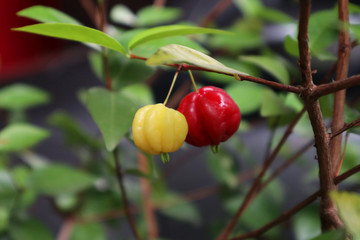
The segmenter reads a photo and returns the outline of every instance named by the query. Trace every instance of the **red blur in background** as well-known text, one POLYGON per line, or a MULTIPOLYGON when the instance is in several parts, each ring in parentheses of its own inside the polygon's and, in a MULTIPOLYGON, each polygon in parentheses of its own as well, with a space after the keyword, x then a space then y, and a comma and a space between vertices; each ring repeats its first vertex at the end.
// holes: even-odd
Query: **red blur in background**
POLYGON ((17 0, 15 1, 2 1, 0 9, 0 82, 8 81, 15 77, 22 76, 29 73, 38 71, 45 67, 49 57, 60 51, 62 47, 61 41, 51 38, 22 32, 12 31, 11 28, 20 27, 37 23, 37 22, 26 18, 17 16, 16 13, 25 8, 35 5, 44 5, 53 7, 57 7, 56 1, 34 0, 17 0))

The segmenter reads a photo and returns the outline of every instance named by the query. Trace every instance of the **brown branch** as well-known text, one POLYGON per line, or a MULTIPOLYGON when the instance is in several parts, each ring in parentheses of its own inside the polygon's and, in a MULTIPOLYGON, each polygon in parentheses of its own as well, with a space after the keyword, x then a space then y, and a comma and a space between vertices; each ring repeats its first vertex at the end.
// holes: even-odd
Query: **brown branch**
POLYGON ((125 187, 123 181, 123 174, 121 166, 119 162, 118 155, 118 150, 119 149, 115 148, 114 153, 115 171, 118 182, 120 189, 123 201, 125 213, 127 217, 131 229, 136 239, 137 240, 141 240, 140 236, 137 231, 135 222, 132 215, 130 206, 129 205, 128 199, 125 187))
POLYGON ((232 0, 220 0, 212 9, 203 19, 199 25, 199 26, 204 27, 206 27, 210 25, 223 11, 227 9, 232 2, 232 0))
POLYGON ((298 34, 299 56, 299 66, 301 71, 303 83, 303 85, 307 87, 311 87, 313 83, 312 80, 312 73, 311 66, 310 49, 308 43, 308 27, 311 10, 311 0, 301 0, 300 3, 299 25, 298 30, 298 34))
POLYGON ((332 141, 333 139, 333 138, 341 134, 349 129, 353 127, 359 126, 360 120, 360 118, 350 123, 346 124, 340 129, 337 131, 333 133, 332 132, 331 139, 332 141))
POLYGON ((321 200, 320 207, 320 214, 322 229, 324 230, 328 230, 340 225, 341 222, 337 215, 336 210, 329 196, 329 192, 337 187, 333 182, 333 175, 332 171, 333 167, 330 158, 329 141, 330 139, 325 126, 318 99, 315 99, 312 95, 313 90, 316 89, 312 79, 311 60, 308 42, 308 27, 311 9, 311 0, 300 0, 300 8, 299 31, 298 39, 300 58, 299 62, 304 90, 301 95, 307 110, 314 134, 316 148, 317 152, 319 169, 320 191, 321 200))
POLYGON ((354 75, 348 78, 341 80, 335 81, 331 83, 325 84, 318 86, 314 89, 312 93, 312 97, 316 98, 339 91, 345 89, 353 87, 360 85, 360 74, 356 75, 354 75))
MULTIPOLYGON (((236 237, 230 239, 232 240, 237 240, 250 238, 254 238, 259 236, 275 226, 287 220, 299 211, 311 203, 316 200, 316 199, 320 194, 320 190, 318 190, 307 198, 289 210, 285 212, 284 212, 278 217, 272 221, 262 227, 258 229, 242 235, 236 237)), ((334 180, 334 184, 338 184, 340 183, 351 176, 360 171, 360 165, 358 165, 353 168, 335 178, 334 180)))
POLYGON ((285 143, 287 139, 291 134, 294 127, 305 111, 304 107, 297 115, 294 120, 290 123, 281 139, 272 153, 266 160, 262 166, 260 172, 249 190, 246 195, 241 205, 235 215, 219 236, 218 236, 217 240, 227 239, 231 232, 234 228, 238 221, 240 217, 248 206, 249 206, 258 191, 258 187, 260 186, 262 178, 267 170, 274 160, 278 154, 280 150, 285 143))
MULTIPOLYGON (((148 179, 140 178, 139 178, 141 189, 142 190, 143 206, 145 218, 148 234, 148 238, 149 240, 153 240, 158 239, 158 229, 155 212, 155 208, 151 200, 151 186, 148 179)), ((138 152, 139 170, 145 173, 149 173, 149 169, 147 159, 141 152, 138 152)))
MULTIPOLYGON (((272 81, 247 75, 238 74, 238 75, 241 80, 245 80, 253 82, 282 90, 284 91, 291 92, 298 94, 300 94, 303 90, 301 86, 297 86, 287 85, 272 81)), ((178 69, 181 64, 182 66, 182 71, 192 70, 197 71, 201 71, 212 72, 230 76, 233 76, 233 74, 225 73, 197 66, 187 64, 183 63, 177 64, 173 63, 175 64, 164 64, 167 66, 173 67, 177 69, 178 69)), ((146 61, 148 59, 147 58, 131 54, 129 58, 142 60, 146 61)))

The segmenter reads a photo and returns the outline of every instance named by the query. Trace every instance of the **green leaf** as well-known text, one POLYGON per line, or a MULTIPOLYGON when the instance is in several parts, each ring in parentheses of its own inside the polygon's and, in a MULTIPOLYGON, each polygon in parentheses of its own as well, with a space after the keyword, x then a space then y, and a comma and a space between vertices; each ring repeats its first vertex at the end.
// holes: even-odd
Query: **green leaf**
POLYGON ((13 181, 10 176, 9 173, 3 170, 0 170, 0 206, 5 208, 9 210, 14 206, 16 199, 17 194, 18 194, 13 181))
POLYGON ((134 101, 122 92, 110 92, 103 88, 96 87, 89 90, 87 96, 87 106, 90 113, 94 120, 98 126, 104 138, 106 147, 108 151, 112 151, 116 146, 124 135, 130 128, 132 123, 133 118, 137 109, 137 105, 133 102, 134 101))
POLYGON ((192 204, 181 197, 181 196, 174 193, 167 192, 167 193, 162 194, 155 196, 154 200, 154 204, 160 206, 159 211, 162 214, 170 218, 174 219, 178 221, 187 222, 194 225, 199 226, 201 222, 201 217, 199 212, 197 208, 192 204))
POLYGON ((125 55, 127 55, 126 51, 120 43, 110 36, 98 30, 91 28, 83 26, 73 24, 63 23, 42 23, 40 24, 31 25, 18 28, 14 28, 13 30, 18 31, 27 32, 46 36, 59 38, 87 43, 94 43, 99 45, 119 52, 125 55))
POLYGON ((278 23, 289 23, 294 22, 294 19, 292 17, 285 13, 276 9, 269 8, 265 8, 265 7, 260 10, 259 11, 257 14, 258 17, 269 22, 278 23))
POLYGON ((144 84, 132 84, 122 89, 122 92, 134 100, 137 104, 140 107, 151 104, 154 104, 154 98, 151 90, 149 86, 144 84))
POLYGON ((239 107, 242 115, 244 115, 252 113, 258 110, 261 106, 263 99, 263 94, 266 89, 266 87, 261 86, 261 85, 249 82, 243 81, 239 82, 236 82, 230 85, 229 85, 225 88, 226 92, 230 95, 239 107))
POLYGON ((286 106, 283 99, 282 99, 276 94, 271 90, 268 90, 263 93, 262 98, 263 96, 260 112, 261 116, 265 117, 276 116, 286 115, 290 113, 293 113, 293 111, 290 107, 286 106))
POLYGON ((196 34, 206 34, 204 33, 211 34, 229 34, 229 32, 226 32, 221 30, 206 28, 182 25, 169 25, 167 26, 162 26, 149 29, 139 33, 132 38, 129 43, 128 46, 129 49, 132 49, 139 45, 143 44, 152 40, 168 37, 173 36, 183 35, 196 34))
POLYGON ((170 7, 158 7, 154 6, 150 5, 152 6, 147 6, 141 9, 137 12, 137 25, 140 26, 149 26, 161 24, 169 22, 175 20, 180 17, 182 11, 178 8, 170 7))
POLYGON ((122 4, 117 4, 111 9, 110 13, 110 17, 113 22, 129 26, 133 26, 136 24, 137 18, 137 17, 126 5, 122 4))
POLYGON ((227 30, 234 33, 233 35, 222 34, 220 35, 214 35, 210 36, 209 43, 211 47, 216 49, 225 50, 231 55, 235 52, 241 52, 258 49, 262 47, 264 43, 262 37, 262 23, 257 19, 248 19, 244 20, 239 20, 232 26, 227 30))
POLYGON ((245 16, 246 17, 255 17, 257 16, 259 11, 261 11, 264 7, 264 6, 261 0, 250 0, 252 1, 246 0, 234 0, 234 4, 240 9, 245 16))
POLYGON ((239 60, 244 61, 253 64, 259 67, 270 74, 282 83, 287 84, 289 84, 290 80, 289 74, 286 68, 282 62, 274 57, 262 56, 241 56, 239 60))
MULTIPOLYGON (((130 59, 116 52, 109 52, 108 57, 108 63, 110 75, 113 80, 113 90, 117 90, 122 88, 125 86, 132 84, 143 82, 147 79, 154 73, 155 69, 154 67, 147 66, 142 60, 134 59, 130 59)), ((90 63, 94 72, 100 79, 104 80, 104 74, 102 60, 102 54, 99 52, 92 52, 89 56, 90 63)))
POLYGON ((102 225, 98 223, 87 223, 83 224, 77 224, 73 229, 70 235, 70 240, 105 240, 107 239, 105 231, 102 225))
POLYGON ((335 191, 330 193, 331 198, 335 203, 337 207, 338 211, 338 213, 340 217, 344 223, 346 230, 353 235, 354 239, 359 239, 360 237, 360 228, 359 230, 360 222, 360 195, 355 193, 345 192, 337 192, 335 191))
POLYGON ((20 151, 25 150, 32 147, 43 140, 49 136, 49 132, 46 130, 29 124, 23 123, 15 123, 5 127, 0 133, 0 152, 16 152, 20 151))
POLYGON ((10 217, 9 210, 6 208, 2 206, 1 208, 0 206, 0 233, 7 229, 9 224, 10 217))
POLYGON ((144 57, 149 57, 155 53, 158 49, 164 46, 171 44, 177 44, 191 48, 205 53, 209 53, 209 51, 196 42, 192 40, 187 36, 170 36, 172 37, 167 37, 150 41, 146 43, 140 45, 136 47, 132 50, 133 54, 144 57))
POLYGON ((316 237, 311 239, 312 240, 342 240, 346 239, 346 235, 343 229, 337 229, 335 230, 327 231, 320 235, 316 237))
POLYGON ((207 69, 223 73, 234 74, 246 74, 231 68, 227 67, 221 63, 205 54, 187 47, 179 45, 174 44, 170 44, 161 48, 152 56, 146 61, 147 64, 152 65, 159 65, 175 63, 187 63, 207 69))
POLYGON ((212 152, 208 151, 207 158, 207 164, 210 169, 211 172, 218 181, 232 189, 234 189, 238 185, 237 168, 235 161, 230 154, 229 154, 225 151, 220 149, 219 153, 213 154, 212 152))
POLYGON ((33 174, 30 178, 30 181, 34 189, 40 193, 58 196, 64 194, 69 194, 77 192, 85 189, 89 187, 94 183, 95 179, 93 176, 88 173, 81 170, 69 167, 65 165, 53 164, 42 168, 34 170, 33 174))
POLYGON ((353 13, 358 14, 360 13, 360 6, 356 4, 352 3, 349 2, 349 13, 351 14, 355 14, 353 13))
POLYGON ((24 221, 13 224, 11 226, 9 230, 9 236, 10 234, 12 240, 25 240, 23 239, 30 240, 53 240, 54 238, 51 234, 50 230, 44 226, 44 224, 37 220, 33 219, 29 219, 24 221))
POLYGON ((312 204, 303 209, 298 213, 295 215, 293 220, 294 224, 293 226, 294 230, 295 239, 300 240, 307 240, 321 234, 321 225, 318 212, 317 213, 318 206, 312 204))
POLYGON ((63 133, 65 138, 65 142, 70 145, 80 146, 84 145, 88 147, 97 148, 99 148, 100 144, 96 139, 90 136, 82 129, 79 125, 68 113, 61 111, 56 111, 49 116, 48 121, 51 125, 56 127, 60 129, 63 133))
POLYGON ((32 6, 30 7, 17 12, 17 15, 20 16, 32 19, 40 22, 49 23, 63 23, 76 24, 81 25, 81 23, 75 19, 68 15, 54 8, 45 6, 37 5, 36 6, 32 6))
POLYGON ((288 53, 293 56, 295 57, 299 57, 298 43, 296 39, 289 35, 286 35, 284 41, 284 47, 287 52, 288 53))
POLYGON ((351 25, 350 29, 352 30, 355 35, 356 39, 360 39, 360 25, 351 25))
POLYGON ((145 173, 137 169, 126 169, 125 172, 125 174, 130 175, 132 175, 138 177, 149 179, 151 179, 151 177, 145 173))
POLYGON ((0 91, 0 108, 11 110, 22 110, 39 105, 47 103, 50 101, 50 95, 46 92, 36 87, 21 83, 17 83, 6 87, 3 87, 0 91))

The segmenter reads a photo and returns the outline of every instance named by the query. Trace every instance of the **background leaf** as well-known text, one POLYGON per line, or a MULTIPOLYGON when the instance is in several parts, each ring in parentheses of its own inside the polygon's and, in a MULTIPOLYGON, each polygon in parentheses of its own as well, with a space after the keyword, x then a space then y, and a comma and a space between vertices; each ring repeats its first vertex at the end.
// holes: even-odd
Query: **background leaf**
POLYGON ((112 151, 116 146, 124 135, 130 128, 132 123, 133 118, 137 109, 137 105, 133 102, 134 101, 122 92, 110 92, 103 88, 96 87, 90 89, 87 94, 87 106, 90 113, 94 120, 98 126, 104 138, 106 147, 108 151, 112 151))
POLYGON ((261 106, 263 99, 263 95, 266 88, 258 84, 253 83, 245 81, 240 81, 242 82, 236 82, 227 86, 225 89, 228 94, 229 94, 239 107, 240 109, 241 114, 244 115, 252 113, 258 110, 261 106))
POLYGON ((182 11, 178 8, 170 7, 158 7, 150 5, 145 7, 141 9, 137 12, 137 25, 141 27, 146 26, 150 26, 169 22, 175 20, 180 17, 182 11))
POLYGON ((206 33, 217 34, 229 34, 229 32, 222 31, 222 30, 198 27, 182 25, 170 25, 166 26, 162 26, 149 29, 141 32, 134 36, 130 41, 127 48, 131 49, 135 48, 137 46, 155 39, 163 38, 173 36, 183 35, 196 34, 206 33))
POLYGON ((50 95, 42 89, 36 87, 21 83, 17 83, 6 87, 3 87, 0 91, 0 108, 11 110, 22 110, 39 105, 47 103, 50 101, 50 95))
POLYGON ((56 164, 52 164, 42 168, 34 170, 30 179, 31 184, 36 191, 43 194, 53 195, 57 196, 58 195, 73 193, 80 191, 89 187, 94 183, 95 179, 93 176, 86 172, 81 170, 69 167, 65 165, 56 164))
POLYGON ((105 240, 107 239, 105 231, 102 225, 98 223, 89 223, 85 224, 77 224, 73 229, 70 235, 70 240, 105 240))
POLYGON ((52 240, 54 239, 49 230, 44 224, 37 220, 33 219, 29 219, 21 222, 16 223, 12 225, 11 226, 9 230, 9 236, 10 234, 12 240, 25 240, 23 239, 30 240, 52 240))
POLYGON ((359 239, 360 237, 360 228, 359 230, 360 222, 360 195, 355 193, 345 192, 335 192, 335 191, 330 193, 330 197, 335 203, 337 207, 338 211, 338 213, 340 217, 344 223, 346 230, 353 235, 354 239, 359 239))
POLYGON ((25 150, 35 145, 43 140, 49 136, 49 132, 47 130, 29 124, 21 123, 15 123, 5 127, 0 133, 0 152, 15 152, 25 150))
POLYGON ((49 23, 66 23, 82 25, 81 24, 78 20, 54 8, 45 6, 37 5, 35 5, 17 12, 17 15, 20 16, 32 19, 40 22, 49 23))
POLYGON ((290 80, 289 78, 289 74, 286 68, 282 62, 274 57, 262 56, 241 56, 239 60, 244 61, 253 64, 259 67, 270 74, 282 83, 287 84, 289 84, 290 80))
POLYGON ((110 13, 110 17, 113 22, 129 26, 133 26, 135 25, 137 21, 137 17, 126 5, 122 4, 116 4, 116 5, 112 7, 110 13))
POLYGON ((120 43, 110 36, 98 30, 91 28, 83 26, 73 24, 63 23, 43 23, 39 24, 31 25, 18 28, 15 28, 12 30, 32 33, 46 36, 59 38, 87 43, 94 43, 99 45, 119 52, 125 55, 127 54, 126 51, 120 43))

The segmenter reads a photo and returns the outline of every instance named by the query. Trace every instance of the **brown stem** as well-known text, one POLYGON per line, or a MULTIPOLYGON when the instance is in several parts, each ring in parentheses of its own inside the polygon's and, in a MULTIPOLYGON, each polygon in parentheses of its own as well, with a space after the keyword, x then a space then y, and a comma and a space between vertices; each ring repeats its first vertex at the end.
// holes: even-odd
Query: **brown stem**
POLYGON ((100 23, 100 18, 101 20, 100 14, 98 10, 97 5, 91 0, 80 0, 82 6, 91 20, 95 26, 99 29, 100 23))
MULTIPOLYGON (((348 73, 349 60, 351 47, 350 39, 347 27, 349 21, 348 12, 348 0, 338 0, 339 27, 340 31, 339 32, 338 58, 337 65, 337 72, 335 81, 340 81, 346 78, 348 73)), ((344 89, 334 93, 334 102, 332 123, 331 128, 334 133, 344 126, 344 112, 345 104, 346 90, 344 89)), ((341 146, 342 138, 341 134, 338 136, 334 137, 330 143, 330 153, 331 161, 333 164, 333 171, 334 175, 335 175, 341 160, 341 146)))
POLYGON ((360 117, 359 119, 353 121, 353 122, 346 124, 340 129, 337 131, 333 133, 332 132, 331 139, 331 140, 335 137, 341 134, 351 128, 359 125, 360 121, 360 117))
MULTIPOLYGON (((245 80, 257 83, 271 87, 277 88, 277 89, 289 92, 291 92, 299 94, 303 91, 302 87, 297 86, 287 85, 271 81, 268 80, 247 75, 238 74, 238 75, 241 80, 245 80)), ((216 71, 196 66, 183 63, 179 64, 164 64, 167 66, 173 67, 177 69, 178 69, 181 64, 182 68, 182 71, 192 70, 199 71, 204 71, 217 73, 230 76, 233 76, 233 74, 230 74, 216 71)), ((142 60, 146 61, 148 59, 146 58, 132 54, 131 53, 130 58, 142 60)))
POLYGON ((305 111, 305 107, 297 115, 294 120, 290 123, 283 136, 274 150, 270 156, 266 160, 262 166, 261 170, 255 180, 250 189, 247 193, 244 200, 235 215, 229 223, 218 237, 217 240, 227 239, 230 234, 234 228, 240 217, 245 210, 250 204, 258 191, 258 187, 260 186, 262 178, 269 167, 278 154, 280 150, 285 143, 287 139, 291 134, 294 127, 305 111))
MULTIPOLYGON (((250 238, 254 238, 259 236, 275 226, 287 220, 299 211, 317 199, 317 198, 320 194, 320 190, 319 190, 314 193, 298 204, 289 210, 285 212, 284 212, 278 217, 272 221, 260 228, 237 237, 231 238, 231 240, 237 240, 250 238)), ((360 171, 360 165, 358 165, 353 168, 335 178, 334 180, 334 184, 338 184, 356 173, 360 171)))
POLYGON ((206 27, 210 25, 223 11, 227 9, 232 2, 232 0, 220 0, 212 9, 203 19, 199 25, 199 26, 204 27, 206 27))
POLYGON ((321 85, 316 87, 311 94, 312 94, 312 97, 317 98, 332 93, 345 89, 350 88, 355 86, 360 85, 360 74, 356 75, 354 75, 350 77, 346 78, 345 78, 342 80, 335 81, 331 83, 321 85))
MULTIPOLYGON (((151 200, 151 186, 148 180, 148 179, 141 178, 139 179, 142 192, 143 202, 143 206, 145 218, 145 220, 148 232, 148 238, 149 240, 153 240, 158 239, 158 228, 156 219, 155 210, 154 206, 151 200)), ((138 152, 139 168, 139 170, 145 173, 149 173, 149 169, 147 159, 141 152, 138 152)))
POLYGON ((166 4, 166 0, 154 0, 153 5, 153 6, 158 7, 164 7, 166 4))
POLYGON ((330 158, 329 141, 330 139, 324 123, 319 101, 311 96, 313 91, 316 87, 313 83, 312 76, 310 51, 308 43, 308 26, 311 9, 311 0, 302 0, 300 3, 300 8, 299 31, 298 40, 300 57, 299 64, 302 76, 302 81, 304 88, 302 95, 309 117, 313 129, 317 154, 319 168, 320 188, 321 203, 320 204, 320 214, 322 229, 327 230, 331 229, 337 226, 341 223, 336 213, 336 210, 329 196, 329 192, 334 189, 337 189, 333 181, 333 172, 332 174, 333 167, 330 158))
POLYGON ((123 174, 121 166, 119 162, 118 156, 118 152, 117 148, 115 148, 114 153, 115 171, 120 189, 123 201, 125 213, 127 217, 131 229, 136 239, 137 240, 141 240, 141 239, 137 231, 135 222, 132 215, 130 206, 129 205, 127 194, 124 184, 123 179, 123 174))
POLYGON ((74 217, 73 216, 69 216, 62 225, 58 234, 57 239, 58 240, 68 240, 70 236, 71 232, 73 228, 76 223, 76 221, 74 217))

